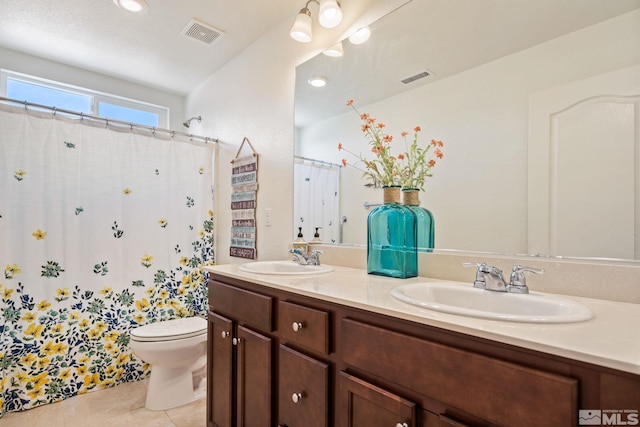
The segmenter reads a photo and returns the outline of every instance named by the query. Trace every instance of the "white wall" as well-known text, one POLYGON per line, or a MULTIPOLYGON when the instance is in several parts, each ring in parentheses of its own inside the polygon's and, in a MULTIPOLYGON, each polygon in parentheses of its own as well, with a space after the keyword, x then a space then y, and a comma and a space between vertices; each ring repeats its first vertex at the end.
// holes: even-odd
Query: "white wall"
MULTIPOLYGON (((467 71, 368 106, 357 106, 360 112, 368 112, 387 125, 386 131, 395 137, 394 144, 399 144, 398 153, 405 150, 399 133, 412 130, 417 124, 422 127, 421 140, 426 142, 434 138, 444 141, 444 157, 433 170, 434 177, 428 180, 425 193, 421 193, 422 205, 433 212, 436 225, 436 248, 507 253, 527 253, 527 176, 528 104, 530 95, 547 88, 640 63, 637 24, 640 20, 640 11, 636 11, 467 71)), ((352 160, 347 153, 337 151, 337 143, 341 142, 356 153, 368 154, 369 148, 359 129, 360 121, 356 113, 349 113, 302 129, 299 134, 302 146, 298 151, 299 155, 339 163, 342 157, 352 160)), ((381 202, 380 191, 364 189, 360 173, 351 168, 344 169, 341 214, 350 218, 345 230, 345 242, 366 243, 366 225, 357 224, 357 219, 367 220, 363 202, 381 202)))
POLYGON ((350 13, 351 21, 345 17, 339 29, 328 31, 315 25, 313 41, 308 44, 298 43, 289 37, 289 31, 297 11, 285 19, 199 86, 187 97, 186 110, 189 115, 203 115, 202 123, 192 127, 201 134, 219 138, 215 200, 216 206, 216 263, 221 264, 247 262, 242 259, 229 256, 231 217, 230 203, 231 195, 231 163, 244 137, 249 138, 259 155, 257 218, 257 257, 262 260, 283 259, 293 238, 293 184, 295 67, 336 42, 337 34, 352 25, 367 25, 396 8, 407 0, 362 0, 350 13), (265 212, 267 208, 271 208, 272 226, 265 226, 265 212))
POLYGON ((185 120, 184 111, 185 96, 170 93, 93 72, 8 49, 0 47, 0 68, 51 80, 137 100, 170 108, 170 128, 181 131, 185 129, 181 124, 185 120))
POLYGON ((193 91, 187 98, 187 112, 203 116, 200 126, 205 134, 219 139, 217 158, 215 205, 217 247, 216 262, 220 264, 247 261, 229 256, 231 217, 231 161, 235 156, 244 137, 248 138, 259 155, 258 165, 257 236, 257 251, 259 259, 283 259, 292 239, 293 191, 293 110, 295 66, 309 57, 314 47, 302 45, 292 40, 283 24, 264 36, 193 91), (264 218, 266 208, 271 208, 272 226, 266 226, 264 218))

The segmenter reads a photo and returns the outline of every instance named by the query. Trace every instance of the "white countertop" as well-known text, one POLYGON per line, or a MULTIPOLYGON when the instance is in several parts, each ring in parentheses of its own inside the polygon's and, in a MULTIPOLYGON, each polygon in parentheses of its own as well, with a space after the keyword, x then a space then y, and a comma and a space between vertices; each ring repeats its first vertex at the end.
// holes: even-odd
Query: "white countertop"
POLYGON ((539 324, 519 323, 482 319, 443 313, 417 307, 397 301, 390 294, 391 289, 400 285, 434 279, 419 277, 408 279, 396 279, 366 274, 364 270, 336 266, 331 273, 306 276, 269 275, 246 273, 238 269, 239 264, 205 267, 204 270, 214 272, 223 276, 240 279, 269 287, 415 322, 538 351, 640 375, 640 304, 627 303, 570 296, 563 297, 582 303, 593 311, 595 317, 589 321, 567 324, 539 324))

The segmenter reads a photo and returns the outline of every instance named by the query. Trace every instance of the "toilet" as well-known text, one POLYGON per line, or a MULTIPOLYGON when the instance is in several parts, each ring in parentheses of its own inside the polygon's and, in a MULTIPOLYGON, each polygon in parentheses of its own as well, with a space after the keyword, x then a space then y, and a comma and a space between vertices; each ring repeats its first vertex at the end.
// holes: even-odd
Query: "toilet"
POLYGON ((207 321, 199 316, 198 317, 180 318, 148 324, 130 330, 130 347, 133 353, 142 360, 151 365, 151 373, 147 389, 146 408, 153 410, 164 410, 187 404, 204 397, 205 393, 207 351, 206 347, 207 337, 207 321))

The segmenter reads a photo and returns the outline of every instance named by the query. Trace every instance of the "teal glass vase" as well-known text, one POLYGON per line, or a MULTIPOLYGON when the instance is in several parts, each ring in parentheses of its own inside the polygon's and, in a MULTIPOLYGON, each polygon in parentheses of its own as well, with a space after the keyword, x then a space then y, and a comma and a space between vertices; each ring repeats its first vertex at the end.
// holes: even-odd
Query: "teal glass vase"
POLYGON ((435 224, 433 214, 427 209, 420 206, 419 195, 420 189, 402 189, 403 204, 411 210, 416 216, 416 225, 417 239, 416 246, 418 252, 432 252, 434 247, 435 239, 435 224))
POLYGON ((376 208, 369 214, 367 222, 368 231, 367 272, 371 274, 399 278, 417 277, 418 271, 416 240, 416 217, 410 208, 400 204, 400 187, 384 187, 384 204, 376 208))

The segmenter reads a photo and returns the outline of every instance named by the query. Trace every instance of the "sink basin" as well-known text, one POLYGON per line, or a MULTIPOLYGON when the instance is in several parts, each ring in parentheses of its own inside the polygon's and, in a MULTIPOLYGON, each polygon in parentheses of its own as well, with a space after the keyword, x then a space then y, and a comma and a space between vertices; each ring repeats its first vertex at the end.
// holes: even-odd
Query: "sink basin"
POLYGON ((321 265, 317 266, 313 265, 301 265, 293 261, 287 260, 281 261, 260 261, 243 264, 239 266, 239 270, 250 273, 273 275, 306 275, 327 273, 333 271, 333 266, 321 265))
POLYGON ((441 312, 459 315, 514 322, 545 323, 570 323, 590 320, 594 314, 585 306, 572 300, 540 293, 518 294, 489 291, 475 288, 470 284, 463 284, 456 282, 423 282, 398 286, 391 291, 391 295, 396 299, 409 304, 441 312))

